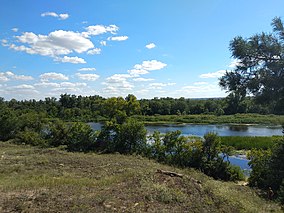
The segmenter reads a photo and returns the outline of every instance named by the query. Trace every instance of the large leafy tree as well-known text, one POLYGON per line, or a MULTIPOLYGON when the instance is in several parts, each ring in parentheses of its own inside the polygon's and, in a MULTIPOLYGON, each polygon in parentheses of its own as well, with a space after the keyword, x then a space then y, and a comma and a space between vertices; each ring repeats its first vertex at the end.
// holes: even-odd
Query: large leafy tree
POLYGON ((248 39, 238 36, 233 39, 230 44, 230 48, 233 58, 235 58, 237 62, 236 70, 231 71, 227 71, 225 75, 220 78, 219 84, 222 88, 239 95, 243 97, 248 94, 254 95, 259 103, 265 104, 269 103, 273 107, 272 110, 276 113, 284 113, 284 37, 284 27, 281 19, 277 17, 272 20, 272 24, 273 29, 272 33, 264 33, 256 34, 248 39))

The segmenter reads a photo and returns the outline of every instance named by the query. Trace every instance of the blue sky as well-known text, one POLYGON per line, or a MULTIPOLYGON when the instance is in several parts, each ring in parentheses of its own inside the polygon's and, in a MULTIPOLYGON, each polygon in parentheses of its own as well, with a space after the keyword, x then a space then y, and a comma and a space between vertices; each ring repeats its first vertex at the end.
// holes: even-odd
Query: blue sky
POLYGON ((284 1, 278 0, 265 1, 261 0, 104 0, 47 0, 43 1, 33 0, 1 0, 0 15, 0 96, 8 100, 14 98, 19 100, 26 99, 43 99, 47 97, 58 97, 64 93, 87 96, 92 95, 100 95, 104 97, 120 96, 124 97, 128 94, 133 94, 139 98, 168 97, 204 98, 213 97, 223 97, 227 94, 218 87, 218 78, 227 70, 233 69, 234 61, 229 50, 229 42, 236 36, 249 37, 258 32, 271 32, 270 22, 275 16, 284 17, 284 1))

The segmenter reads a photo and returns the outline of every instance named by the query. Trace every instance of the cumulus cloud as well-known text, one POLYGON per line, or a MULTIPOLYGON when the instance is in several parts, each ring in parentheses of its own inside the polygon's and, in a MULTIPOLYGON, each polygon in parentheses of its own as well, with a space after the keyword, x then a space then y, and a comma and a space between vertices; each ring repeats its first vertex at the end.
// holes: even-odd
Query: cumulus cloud
MULTIPOLYGON (((46 35, 38 34, 31 32, 25 32, 20 35, 13 37, 16 38, 15 42, 10 43, 6 40, 2 39, 2 46, 9 46, 9 48, 16 51, 25 52, 29 54, 35 54, 39 55, 52 57, 56 61, 67 63, 86 63, 84 59, 78 57, 74 57, 66 56, 72 53, 86 53, 90 55, 101 54, 101 48, 96 48, 91 40, 91 37, 94 36, 100 35, 105 33, 116 34, 119 28, 115 25, 103 26, 105 25, 94 25, 86 27, 84 32, 78 32, 61 30, 57 30, 53 31, 46 35), (63 55, 65 57, 59 57, 63 55)), ((53 12, 42 13, 42 16, 65 17, 69 14, 57 14, 53 12)), ((117 41, 123 41, 129 38, 126 36, 115 36, 110 38, 110 40, 117 41)), ((106 46, 106 41, 101 41, 100 44, 102 46, 106 46)))
POLYGON ((109 37, 108 40, 115 41, 124 41, 128 39, 128 36, 116 36, 114 37, 109 37))
POLYGON ((151 49, 156 47, 157 46, 153 43, 150 43, 145 46, 147 49, 151 49))
POLYGON ((57 57, 56 56, 55 61, 57 61, 65 63, 81 64, 83 64, 87 62, 82 58, 80 58, 76 56, 74 57, 64 56, 63 58, 57 57))
POLYGON ((156 60, 153 60, 149 61, 143 61, 142 64, 137 64, 133 67, 136 69, 139 70, 149 70, 147 71, 159 70, 167 66, 167 64, 161 62, 156 60))
POLYGON ((170 86, 172 86, 176 84, 177 83, 151 83, 150 85, 149 83, 150 89, 163 89, 163 87, 170 86))
POLYGON ((48 72, 50 73, 45 73, 40 75, 40 79, 43 81, 54 80, 68 80, 69 78, 63 74, 62 73, 48 72))
POLYGON ((141 75, 148 74, 149 72, 149 71, 141 69, 131 69, 133 70, 128 70, 128 72, 131 76, 136 77, 140 76, 141 75))
POLYGON ((38 35, 32 32, 24 32, 21 36, 16 36, 17 42, 23 45, 9 44, 10 49, 14 49, 16 51, 20 51, 25 52, 29 54, 36 54, 44 56, 49 56, 53 58, 58 61, 74 63, 85 63, 83 59, 73 57, 73 58, 64 56, 62 60, 57 56, 63 55, 67 55, 73 52, 82 53, 94 48, 94 45, 90 39, 83 37, 81 33, 70 31, 59 30, 51 32, 47 35, 42 35, 38 34, 38 35))
POLYGON ((94 25, 86 27, 87 32, 84 32, 83 35, 86 36, 96 36, 102 34, 108 33, 108 32, 112 34, 116 34, 116 32, 120 29, 115 25, 111 25, 107 26, 101 25, 94 25))
POLYGON ((95 74, 86 74, 76 73, 76 77, 77 75, 80 79, 90 81, 94 81, 98 79, 99 77, 99 75, 95 74))
POLYGON ((92 68, 88 67, 90 68, 81 68, 77 70, 79 71, 95 71, 96 69, 97 68, 92 68))
POLYGON ((91 55, 100 54, 101 53, 101 49, 99 48, 95 48, 90 50, 86 53, 91 55))
POLYGON ((117 95, 124 95, 126 91, 132 90, 131 89, 135 86, 126 79, 131 78, 131 76, 127 74, 115 74, 107 78, 105 82, 103 82, 103 85, 105 85, 104 92, 108 94, 117 95))
POLYGON ((155 79, 147 78, 134 78, 133 81, 139 82, 143 82, 152 81, 155 79))
POLYGON ((10 71, 6 71, 8 72, 0 72, 0 82, 3 82, 11 80, 27 81, 29 81, 35 79, 31 76, 21 75, 17 75, 10 71))
POLYGON ((219 88, 218 82, 212 82, 214 83, 210 83, 201 85, 190 85, 182 87, 180 90, 175 91, 177 97, 179 94, 183 94, 185 96, 192 98, 198 98, 202 97, 206 98, 221 97, 225 97, 226 95, 225 91, 221 91, 220 86, 219 88), (208 92, 209 91, 211 92, 208 92))
POLYGON ((14 32, 18 32, 19 29, 17 28, 12 28, 11 30, 14 32))
POLYGON ((208 73, 202 74, 198 77, 202 78, 219 78, 223 76, 226 72, 226 70, 218 70, 220 71, 208 73))
POLYGON ((54 12, 44 12, 46 13, 42 13, 41 16, 44 17, 49 16, 58 18, 60 20, 64 20, 68 18, 69 18, 69 14, 65 13, 61 14, 58 14, 54 12))

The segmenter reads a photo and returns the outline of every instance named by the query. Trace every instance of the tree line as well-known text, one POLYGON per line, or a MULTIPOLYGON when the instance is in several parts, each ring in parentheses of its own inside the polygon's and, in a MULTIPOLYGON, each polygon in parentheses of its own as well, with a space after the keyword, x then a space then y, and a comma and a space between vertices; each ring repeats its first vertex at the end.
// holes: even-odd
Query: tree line
POLYGON ((120 114, 120 116, 145 115, 145 116, 158 115, 186 115, 207 114, 220 116, 221 115, 230 115, 238 113, 280 114, 283 112, 279 111, 275 111, 273 107, 269 105, 257 104, 255 98, 251 97, 245 97, 240 101, 232 94, 225 98, 199 99, 175 98, 162 98, 144 99, 138 100, 134 95, 130 94, 126 98, 120 97, 104 98, 98 95, 90 96, 79 96, 68 94, 62 94, 59 99, 52 97, 45 98, 44 100, 23 100, 19 101, 14 99, 5 102, 4 98, 0 98, 0 103, 1 107, 6 107, 16 112, 16 114, 20 114, 23 112, 30 112, 45 113, 51 118, 59 118, 64 120, 73 121, 79 120, 84 121, 101 121, 105 120, 109 117, 120 114))

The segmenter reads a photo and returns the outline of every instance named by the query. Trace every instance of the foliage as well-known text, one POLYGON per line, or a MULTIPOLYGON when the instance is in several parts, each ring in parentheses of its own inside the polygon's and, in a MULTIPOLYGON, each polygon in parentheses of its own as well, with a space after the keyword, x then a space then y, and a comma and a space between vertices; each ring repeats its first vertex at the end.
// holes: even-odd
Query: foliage
POLYGON ((273 33, 263 33, 257 34, 247 39, 245 39, 239 36, 233 39, 230 44, 230 48, 232 55, 237 61, 237 66, 235 70, 227 72, 220 80, 220 86, 229 91, 231 96, 238 97, 237 103, 233 104, 233 106, 238 107, 247 93, 252 94, 256 97, 256 101, 265 105, 269 104, 273 113, 283 114, 284 92, 284 58, 283 60, 284 40, 284 29, 283 24, 280 18, 277 17, 272 20, 273 33))
POLYGON ((136 153, 140 154, 144 152, 146 148, 146 130, 143 124, 143 123, 137 121, 133 119, 128 119, 127 121, 118 127, 118 130, 116 140, 116 151, 121 152, 119 153, 131 154, 136 153))
POLYGON ((107 152, 117 152, 125 154, 131 154, 135 153, 140 154, 144 153, 146 150, 146 130, 143 123, 139 122, 134 119, 127 119, 124 123, 120 124, 112 121, 106 123, 103 127, 101 131, 98 136, 97 147, 101 150, 107 152))
POLYGON ((273 147, 277 140, 278 140, 282 137, 280 136, 270 136, 272 137, 266 136, 220 136, 221 142, 222 144, 227 146, 231 146, 238 150, 244 150, 242 149, 249 150, 250 150, 254 148, 257 149, 264 149, 266 150, 273 147))
POLYGON ((67 150, 72 151, 76 151, 85 152, 93 150, 94 148, 96 137, 95 133, 88 124, 83 123, 79 122, 76 122, 72 124, 68 132, 67 139, 67 150))
POLYGON ((16 135, 15 142, 17 143, 24 144, 28 144, 33 146, 48 147, 48 144, 46 140, 38 132, 31 130, 27 129, 25 130, 20 132, 16 135))
POLYGON ((4 107, 2 106, 0 110, 0 140, 4 140, 3 141, 10 139, 14 137, 18 129, 18 123, 16 114, 10 108, 4 107))
POLYGON ((266 151, 262 150, 252 150, 249 156, 250 164, 252 168, 252 172, 249 181, 250 185, 259 187, 267 190, 269 187, 277 194, 275 195, 280 197, 281 202, 283 202, 283 189, 284 171, 284 167, 283 163, 284 159, 284 138, 282 138, 273 148, 266 151))

